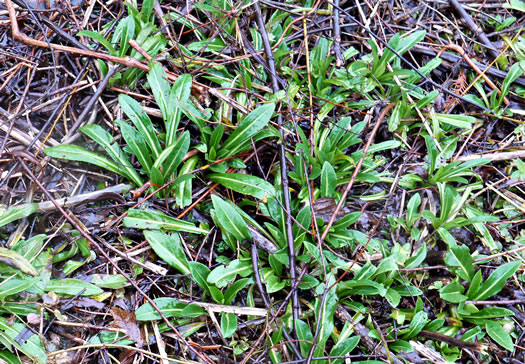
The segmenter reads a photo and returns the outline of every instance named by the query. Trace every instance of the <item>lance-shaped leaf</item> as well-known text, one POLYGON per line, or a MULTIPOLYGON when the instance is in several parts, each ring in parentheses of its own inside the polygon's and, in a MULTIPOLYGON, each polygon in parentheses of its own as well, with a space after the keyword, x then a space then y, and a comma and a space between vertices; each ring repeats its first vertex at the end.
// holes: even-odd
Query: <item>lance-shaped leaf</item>
POLYGON ((124 226, 133 228, 159 230, 160 229, 174 231, 181 231, 198 234, 208 234, 207 230, 200 228, 189 222, 171 217, 159 211, 148 210, 130 209, 128 211, 128 215, 124 220, 124 226))
POLYGON ((336 184, 336 173, 332 165, 327 161, 325 161, 322 168, 321 177, 321 196, 331 198, 335 192, 336 184))
POLYGON ((168 235, 168 234, 158 231, 145 231, 144 236, 157 255, 165 262, 185 275, 190 274, 190 271, 187 258, 182 247, 180 239, 177 234, 168 235))
POLYGON ((170 85, 167 79, 166 74, 162 66, 158 63, 154 63, 147 77, 150 86, 154 96, 156 102, 161 112, 162 116, 165 121, 169 119, 169 101, 170 85))
POLYGON ((252 263, 248 260, 242 260, 236 259, 227 265, 221 265, 211 271, 207 278, 207 282, 214 284, 218 287, 221 288, 225 286, 232 281, 233 281, 238 274, 245 277, 252 274, 253 270, 252 263))
POLYGON ((140 134, 144 137, 148 146, 153 154, 153 159, 157 159, 161 152, 161 147, 150 118, 143 110, 140 104, 135 100, 129 96, 121 93, 118 98, 119 104, 126 115, 132 122, 138 130, 140 134))
POLYGON ((168 145, 175 141, 176 132, 181 116, 181 112, 189 103, 188 101, 191 94, 192 78, 190 74, 181 74, 170 89, 168 101, 168 119, 166 119, 166 131, 167 135, 166 140, 168 145))
POLYGON ((153 163, 151 156, 151 153, 146 143, 144 136, 131 126, 120 120, 114 121, 119 127, 121 131, 123 137, 126 142, 133 153, 137 158, 139 162, 146 172, 149 172, 153 163))
POLYGON ((231 234, 239 241, 250 238, 250 233, 248 229, 247 225, 240 215, 231 205, 224 201, 218 196, 212 195, 212 200, 218 221, 217 222, 224 230, 231 234))
MULTIPOLYGON (((0 341, 5 345, 13 346, 29 357, 33 361, 38 364, 45 364, 47 361, 47 356, 46 351, 42 344, 38 335, 33 335, 25 340, 20 340, 21 335, 28 330, 25 324, 22 324, 18 322, 9 324, 5 318, 1 317, 0 320, 0 341)), ((21 362, 18 358, 15 362, 21 362)))
POLYGON ((127 178, 129 178, 125 170, 121 168, 115 163, 96 153, 91 152, 84 148, 76 145, 69 145, 59 145, 48 148, 44 150, 45 154, 51 157, 73 161, 77 161, 89 163, 98 166, 127 178))
POLYGON ((25 204, 24 205, 11 207, 0 216, 0 227, 5 225, 11 222, 28 216, 38 210, 38 204, 34 203, 25 204))
POLYGON ((52 291, 59 295, 73 296, 77 295, 88 296, 94 296, 99 295, 103 293, 102 289, 90 283, 77 279, 51 279, 45 289, 47 293, 52 291))
POLYGON ((484 300, 493 296, 502 290, 507 280, 518 270, 521 264, 521 260, 518 260, 513 262, 507 263, 497 268, 489 277, 485 282, 483 282, 477 292, 476 292, 474 300, 484 300))
POLYGON ((163 176, 166 178, 172 174, 176 169, 183 159, 189 149, 190 141, 190 136, 188 131, 186 131, 177 142, 171 145, 163 151, 154 164, 155 168, 162 169, 163 176))
POLYGON ((491 321, 487 321, 485 325, 486 330, 489 336, 500 345, 506 349, 511 353, 514 349, 514 345, 511 337, 508 332, 504 329, 502 325, 491 321))
POLYGON ((238 324, 238 320, 236 315, 232 313, 221 312, 221 317, 221 325, 220 323, 222 333, 225 338, 230 338, 235 332, 237 328, 238 324))
POLYGON ((130 162, 127 157, 121 149, 116 143, 112 143, 113 137, 99 125, 92 124, 84 126, 80 130, 89 137, 99 144, 117 164, 122 170, 124 170, 129 179, 138 186, 142 186, 143 183, 141 178, 130 162))
POLYGON ((234 130, 223 144, 220 152, 218 156, 220 158, 231 156, 238 152, 237 148, 267 125, 272 116, 275 106, 274 104, 265 104, 258 107, 249 114, 243 118, 235 130, 234 130))
POLYGON ((6 248, 0 247, 0 263, 2 263, 17 269, 26 274, 30 275, 34 277, 38 276, 38 273, 25 257, 14 251, 6 248))
MULTIPOLYGON (((168 318, 173 317, 181 318, 196 317, 207 314, 205 310, 197 305, 184 303, 170 297, 161 297, 153 300, 156 305, 163 314, 168 318)), ((160 314, 153 307, 149 302, 147 302, 138 308, 135 312, 137 321, 147 321, 160 320, 161 318, 160 314)))
POLYGON ((468 247, 464 245, 460 245, 462 246, 457 246, 451 249, 447 255, 446 263, 451 266, 458 267, 457 272, 458 276, 470 283, 475 274, 473 266, 473 261, 472 256, 468 247))
POLYGON ((252 196, 261 200, 263 200, 275 196, 275 189, 271 184, 260 178, 255 176, 237 173, 215 173, 208 176, 210 180, 211 180, 233 190, 233 191, 252 196))

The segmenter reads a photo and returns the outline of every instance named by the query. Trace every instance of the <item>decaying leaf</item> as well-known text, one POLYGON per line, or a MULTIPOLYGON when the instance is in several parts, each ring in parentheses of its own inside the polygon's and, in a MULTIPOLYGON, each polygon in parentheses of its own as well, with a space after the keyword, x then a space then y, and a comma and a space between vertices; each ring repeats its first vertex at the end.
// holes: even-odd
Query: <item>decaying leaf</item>
POLYGON ((137 323, 135 313, 130 311, 127 311, 117 307, 113 307, 110 311, 114 319, 114 325, 119 328, 124 330, 131 339, 134 340, 139 348, 143 347, 145 342, 143 335, 137 323))
MULTIPOLYGON (((313 209, 315 216, 322 219, 325 223, 329 222, 337 206, 338 201, 333 198, 324 197, 316 200, 313 204, 313 209)), ((351 212, 350 208, 344 205, 343 205, 336 215, 336 221, 342 218, 351 212)))
POLYGON ((249 231, 254 243, 259 247, 259 248, 264 250, 270 254, 273 254, 277 252, 277 247, 267 238, 262 234, 253 226, 249 224, 247 224, 248 228, 249 231))
POLYGON ((38 273, 26 258, 14 251, 6 248, 0 248, 0 262, 17 269, 26 274, 30 275, 34 277, 38 276, 38 273))

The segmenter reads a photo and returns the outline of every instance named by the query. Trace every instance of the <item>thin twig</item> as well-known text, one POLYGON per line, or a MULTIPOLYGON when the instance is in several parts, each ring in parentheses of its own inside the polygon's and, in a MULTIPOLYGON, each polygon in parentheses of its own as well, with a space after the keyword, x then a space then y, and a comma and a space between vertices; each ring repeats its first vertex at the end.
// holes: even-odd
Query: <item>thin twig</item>
MULTIPOLYGON (((290 278, 293 283, 296 279, 295 262, 295 252, 293 231, 291 215, 291 210, 287 163, 285 151, 286 137, 282 127, 283 125, 282 115, 278 113, 278 124, 280 128, 281 142, 279 146, 282 187, 286 219, 286 228, 289 251, 289 268, 290 278)), ((257 22, 263 42, 271 73, 272 85, 274 93, 279 92, 278 80, 275 67, 275 63, 265 25, 262 15, 259 3, 257 2, 254 4, 257 17, 257 22)), ((295 334, 295 324, 299 319, 299 301, 297 291, 294 291, 292 297, 293 331, 295 334)))

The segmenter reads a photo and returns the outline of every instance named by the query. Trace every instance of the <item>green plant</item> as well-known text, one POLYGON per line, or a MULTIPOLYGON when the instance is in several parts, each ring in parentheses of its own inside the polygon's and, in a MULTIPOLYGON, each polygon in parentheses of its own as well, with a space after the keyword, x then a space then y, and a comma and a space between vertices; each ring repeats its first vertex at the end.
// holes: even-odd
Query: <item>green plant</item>
POLYGON ((510 277, 514 275, 521 265, 521 261, 515 261, 504 264, 495 269, 487 279, 483 281, 481 270, 475 270, 472 255, 467 247, 463 245, 451 248, 446 257, 445 262, 458 277, 447 285, 439 289, 440 297, 447 301, 459 305, 451 307, 450 312, 455 319, 462 320, 480 327, 484 327, 488 335, 500 345, 510 351, 514 349, 512 338, 503 326, 507 322, 502 320, 515 314, 512 311, 501 307, 490 307, 479 310, 473 303, 467 303, 467 300, 474 301, 481 301, 489 299, 501 291, 510 277), (466 293, 461 281, 466 281, 469 285, 466 293))

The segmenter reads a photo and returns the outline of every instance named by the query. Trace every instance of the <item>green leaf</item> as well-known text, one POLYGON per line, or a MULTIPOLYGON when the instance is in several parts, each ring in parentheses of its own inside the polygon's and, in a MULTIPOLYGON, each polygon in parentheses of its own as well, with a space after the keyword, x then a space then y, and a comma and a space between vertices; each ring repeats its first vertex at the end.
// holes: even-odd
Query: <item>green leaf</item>
MULTIPOLYGON (((402 37, 398 34, 396 34, 392 37, 388 43, 389 46, 401 55, 410 49, 420 41, 423 39, 426 34, 426 30, 422 30, 413 33, 407 36, 402 37)), ((378 62, 374 62, 374 66, 372 72, 376 77, 380 77, 384 72, 386 68, 386 64, 392 60, 396 55, 390 49, 386 49, 381 57, 378 62)), ((372 44, 375 42, 369 42, 372 44)))
POLYGON ((476 312, 471 314, 467 317, 464 318, 469 319, 482 319, 499 318, 503 317, 514 316, 515 314, 514 312, 508 309, 501 307, 488 307, 476 312))
POLYGON ((26 258, 15 251, 6 248, 0 247, 0 264, 4 264, 17 269, 26 274, 30 275, 34 277, 38 276, 38 272, 35 269, 26 258))
MULTIPOLYGON (((265 267, 261 269, 261 275, 266 286, 266 290, 268 294, 269 294, 281 291, 286 285, 285 281, 280 279, 274 272, 272 268, 265 267)), ((307 287, 311 289, 311 286, 307 287)))
POLYGON ((396 104, 388 121, 388 128, 389 132, 395 132, 399 126, 402 114, 402 103, 398 102, 396 104))
MULTIPOLYGON (((330 357, 343 356, 350 354, 354 349, 360 341, 360 336, 354 336, 337 343, 330 351, 330 357)), ((331 362, 333 364, 343 364, 344 359, 332 359, 331 362)))
MULTIPOLYGON (((202 307, 192 304, 184 303, 170 297, 161 297, 153 300, 156 305, 159 309, 167 318, 174 317, 181 318, 196 317, 207 314, 206 312, 202 307)), ((138 308, 135 312, 137 321, 148 321, 159 320, 162 318, 149 302, 147 302, 138 308)))
POLYGON ((467 297, 471 300, 473 300, 480 287, 482 279, 482 275, 481 270, 478 270, 474 276, 470 284, 469 288, 467 292, 467 297))
POLYGON ((301 353, 304 357, 307 357, 310 350, 312 346, 313 340, 313 336, 310 329, 309 325, 305 322, 301 320, 297 320, 299 321, 295 321, 295 326, 297 334, 297 339, 299 340, 299 344, 301 353))
MULTIPOLYGON (((22 363, 18 357, 14 354, 6 350, 0 350, 0 359, 6 362, 4 363, 7 364, 22 364, 22 363)), ((1 339, 0 337, 0 341, 1 343, 1 339)))
POLYGON ((29 260, 35 259, 42 248, 45 240, 48 236, 45 234, 38 234, 40 235, 35 235, 29 239, 25 241, 21 240, 13 246, 13 250, 15 250, 24 257, 29 260))
POLYGON ((429 167, 428 170, 429 174, 433 174, 435 170, 438 166, 439 160, 438 161, 439 155, 439 150, 434 140, 430 135, 426 135, 425 137, 425 141, 428 152, 429 167))
POLYGON ((507 331, 499 324, 491 321, 485 322, 485 327, 488 335, 497 343, 512 353, 514 350, 514 345, 511 337, 507 331))
POLYGON ((395 256, 389 256, 381 261, 381 262, 378 266, 374 276, 377 276, 382 273, 387 272, 391 272, 396 271, 398 270, 398 266, 395 260, 395 256))
POLYGON ((178 141, 171 145, 162 152, 155 162, 153 166, 154 168, 161 169, 163 176, 165 179, 171 175, 176 169, 183 159, 189 149, 190 139, 189 133, 187 130, 178 141))
POLYGON ((238 320, 236 315, 232 313, 221 312, 221 317, 221 325, 220 323, 222 333, 225 338, 229 338, 233 336, 237 328, 238 324, 238 320))
MULTIPOLYGON (((174 189, 176 192, 176 202, 178 207, 183 208, 190 205, 192 201, 192 181, 188 180, 181 183, 177 185, 174 189)), ((179 176, 187 176, 189 172, 195 169, 200 158, 197 155, 190 158, 184 163, 179 172, 179 176)))
POLYGON ((237 173, 215 173, 208 176, 210 180, 234 191, 257 198, 257 199, 264 200, 274 196, 276 193, 274 188, 271 184, 260 178, 255 176, 237 173))
POLYGON ((503 103, 503 98, 509 94, 511 84, 522 75, 524 74, 525 61, 520 61, 522 62, 515 63, 511 68, 502 84, 501 92, 499 98, 499 104, 503 103))
POLYGON ((5 298, 26 290, 33 286, 41 280, 41 277, 37 277, 33 278, 17 279, 16 278, 5 280, 0 284, 0 300, 5 298))
POLYGON ((128 50, 130 46, 128 42, 135 37, 135 22, 132 16, 128 16, 128 17, 120 21, 118 26, 122 25, 122 31, 120 37, 120 43, 119 56, 122 57, 126 56, 128 50))
POLYGON ((221 265, 217 267, 211 271, 207 278, 207 282, 215 285, 220 288, 224 287, 232 281, 233 281, 238 274, 245 277, 253 273, 253 268, 250 260, 245 260, 235 259, 227 265, 221 265))
POLYGON ((148 22, 148 21, 151 16, 154 5, 154 0, 144 0, 142 3, 141 12, 143 21, 148 22))
POLYGON ((235 130, 230 135, 223 144, 219 153, 219 158, 223 158, 228 157, 240 152, 239 148, 243 145, 243 143, 253 136, 267 125, 271 118, 275 108, 275 104, 269 103, 260 106, 244 117, 235 130))
POLYGON ((453 247, 447 254, 447 259, 446 260, 447 265, 458 267, 457 274, 459 277, 468 282, 471 282, 475 274, 473 266, 473 261, 472 256, 468 247, 464 245, 453 247))
POLYGON ((443 123, 459 128, 471 129, 472 125, 478 120, 474 117, 466 115, 452 114, 437 114, 436 112, 435 117, 439 123, 443 123))
POLYGON ((207 278, 210 272, 209 268, 203 264, 198 262, 193 262, 191 261, 187 264, 189 264, 192 279, 203 289, 209 292, 210 288, 209 290, 210 285, 207 281, 207 278))
POLYGON ((89 283, 93 284, 100 288, 117 289, 123 288, 130 285, 128 281, 123 275, 119 274, 94 274, 88 277, 90 278, 89 283))
POLYGON ((38 210, 38 204, 34 203, 24 204, 25 205, 15 206, 11 207, 0 216, 0 227, 4 226, 13 221, 30 216, 30 215, 38 210))
POLYGON ((396 308, 399 304, 401 299, 401 295, 394 289, 392 288, 388 288, 387 293, 386 291, 385 297, 392 307, 396 308))
POLYGON ((418 267, 423 263, 426 258, 427 254, 427 248, 426 241, 417 251, 415 255, 408 259, 405 264, 405 268, 409 269, 418 267))
POLYGON ((444 287, 440 289, 440 294, 441 298, 449 302, 456 303, 460 303, 466 301, 467 297, 463 295, 464 287, 456 280, 444 287))
MULTIPOLYGON (((320 297, 316 298, 314 305, 315 319, 315 325, 319 327, 318 343, 321 348, 316 348, 315 356, 319 356, 323 353, 322 349, 333 332, 335 326, 334 321, 334 316, 338 303, 338 299, 335 289, 331 289, 327 292, 324 300, 320 297)), ((316 293, 322 296, 325 288, 325 283, 316 287, 316 293)), ((336 279, 332 276, 327 278, 329 285, 333 284, 336 279)))
POLYGON ((507 3, 503 4, 503 8, 510 9, 519 10, 517 11, 525 12, 525 1, 521 0, 510 0, 510 3, 507 3))
POLYGON ((70 145, 66 144, 64 145, 59 145, 45 149, 43 153, 53 158, 65 159, 65 160, 86 162, 103 168, 109 171, 120 175, 126 178, 129 178, 125 170, 121 168, 115 163, 96 153, 91 152, 84 148, 76 145, 70 145))
POLYGON ((18 322, 9 325, 4 317, 0 317, 0 342, 7 343, 10 345, 15 347, 38 364, 45 364, 47 361, 47 355, 45 350, 41 343, 39 335, 31 335, 27 340, 20 340, 21 335, 28 330, 26 326, 18 322))
POLYGON ((146 172, 149 172, 153 164, 151 153, 144 137, 138 130, 129 125, 125 122, 120 120, 114 121, 119 127, 121 131, 123 137, 126 142, 133 153, 137 158, 139 162, 146 172))
POLYGON ((166 74, 161 64, 157 63, 154 63, 151 68, 147 78, 155 99, 160 110, 164 121, 168 122, 170 113, 169 97, 170 91, 170 85, 167 79, 166 74))
POLYGON ((132 122, 138 130, 140 134, 144 137, 149 148, 153 154, 152 159, 156 160, 161 152, 161 147, 150 118, 143 110, 140 104, 135 100, 129 96, 121 93, 118 98, 119 104, 126 115, 132 122))
POLYGON ((407 205, 406 216, 406 220, 407 228, 409 228, 410 229, 419 217, 418 213, 418 209, 420 205, 421 201, 421 199, 419 193, 415 193, 410 199, 407 205))
POLYGON ((169 235, 159 231, 145 231, 144 236, 157 255, 158 257, 183 274, 186 275, 190 274, 190 270, 187 259, 181 244, 178 234, 173 234, 169 235))
POLYGON ((418 311, 414 316, 408 328, 402 338, 406 340, 410 339, 417 335, 424 327, 427 324, 428 320, 428 315, 427 313, 423 311, 418 311))
POLYGON ((115 49, 111 43, 100 34, 99 33, 88 30, 83 30, 79 32, 78 31, 77 36, 86 36, 98 42, 106 48, 111 55, 116 55, 117 53, 116 49, 115 49))
POLYGON ((172 231, 181 231, 198 234, 208 234, 207 230, 197 227, 193 224, 176 218, 171 217, 159 211, 150 210, 129 209, 127 218, 124 218, 124 225, 129 228, 148 229, 156 230, 160 229, 172 231))
POLYGON ((368 295, 377 295, 386 296, 387 290, 384 285, 371 280, 363 279, 364 280, 354 281, 356 280, 342 282, 338 284, 337 288, 339 297, 343 297, 349 294, 368 295))
POLYGON ((478 291, 477 291, 473 300, 484 300, 493 296, 499 292, 504 287, 507 280, 509 278, 518 270, 521 264, 521 260, 518 260, 513 262, 507 263, 497 268, 481 286, 478 291))
POLYGON ((141 178, 130 162, 128 158, 116 143, 112 143, 113 137, 99 125, 93 124, 89 124, 82 127, 80 130, 81 131, 100 145, 117 164, 121 170, 125 171, 128 178, 138 186, 142 186, 143 182, 141 178))
POLYGON ((90 283, 77 279, 51 279, 45 289, 46 292, 54 292, 59 295, 72 296, 78 295, 87 296, 94 296, 99 295, 103 293, 102 289, 90 283))
MULTIPOLYGON (((174 142, 178 126, 181 116, 181 111, 185 109, 188 104, 190 104, 189 100, 191 92, 192 82, 192 78, 190 74, 183 74, 178 76, 169 93, 168 106, 168 117, 166 121, 167 144, 169 145, 174 142)), ((198 115, 193 116, 198 118, 198 115)))
POLYGON ((244 288, 249 284, 253 282, 251 278, 242 278, 244 279, 240 279, 235 282, 225 291, 224 296, 224 302, 222 302, 226 305, 231 305, 232 302, 235 298, 238 292, 244 288))
POLYGON ((242 241, 245 239, 250 239, 251 236, 246 223, 239 213, 228 203, 224 201, 219 197, 215 195, 212 195, 212 200, 216 215, 217 219, 217 223, 220 225, 223 230, 233 235, 238 241, 242 241))
POLYGON ((325 161, 322 168, 321 177, 321 195, 324 197, 332 197, 335 191, 337 178, 336 173, 332 165, 327 161, 325 161))

